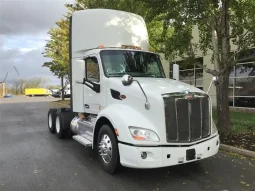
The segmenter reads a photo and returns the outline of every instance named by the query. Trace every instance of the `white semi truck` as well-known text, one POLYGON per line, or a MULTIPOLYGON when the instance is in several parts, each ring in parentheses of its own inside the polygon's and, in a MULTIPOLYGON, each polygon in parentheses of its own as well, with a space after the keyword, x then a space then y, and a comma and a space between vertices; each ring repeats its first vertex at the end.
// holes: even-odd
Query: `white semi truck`
POLYGON ((217 129, 213 124, 211 99, 206 92, 174 79, 166 79, 159 55, 149 51, 149 45, 147 29, 143 18, 138 15, 126 12, 106 9, 91 9, 74 12, 71 18, 70 27, 70 56, 71 90, 71 108, 51 108, 48 113, 48 127, 51 133, 56 133, 59 138, 71 137, 83 145, 96 150, 101 164, 108 173, 113 173, 121 166, 133 168, 158 168, 192 162, 207 158, 217 154, 219 147, 219 137, 217 129))

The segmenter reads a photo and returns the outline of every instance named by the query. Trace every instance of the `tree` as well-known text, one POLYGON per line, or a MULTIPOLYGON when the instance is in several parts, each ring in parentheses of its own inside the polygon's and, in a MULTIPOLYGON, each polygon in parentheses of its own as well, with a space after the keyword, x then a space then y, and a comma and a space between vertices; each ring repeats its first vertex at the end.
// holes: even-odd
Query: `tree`
POLYGON ((21 80, 16 80, 8 89, 8 90, 11 94, 20 95, 24 94, 26 88, 44 88, 46 84, 47 80, 46 78, 36 77, 28 79, 24 80, 24 78, 21 82, 21 80))
POLYGON ((162 0, 160 4, 155 0, 145 1, 147 0, 141 0, 148 8, 153 6, 153 9, 150 14, 152 19, 159 14, 163 15, 164 26, 170 26, 174 28, 174 33, 164 44, 165 55, 169 58, 175 54, 179 56, 185 57, 192 65, 195 59, 196 50, 200 48, 205 54, 210 50, 214 53, 210 62, 214 65, 214 69, 208 69, 207 66, 203 66, 206 72, 218 77, 218 80, 216 84, 217 102, 218 124, 219 130, 223 132, 230 132, 230 120, 228 100, 229 75, 236 62, 236 56, 239 52, 255 45, 255 17, 254 13, 255 7, 255 0, 191 0, 181 0, 177 1, 173 0, 162 0), (192 43, 192 28, 195 24, 198 27, 200 35, 199 43, 192 43), (237 49, 235 52, 231 52, 230 43, 237 45, 237 49))
POLYGON ((52 60, 53 61, 43 63, 43 67, 47 67, 49 68, 51 72, 53 72, 55 76, 61 78, 62 96, 62 100, 64 100, 64 79, 67 79, 69 82, 70 75, 69 70, 70 72, 69 65, 69 20, 68 18, 61 19, 61 20, 56 22, 57 26, 56 28, 51 28, 48 33, 50 35, 50 39, 47 43, 45 47, 45 52, 43 53, 44 57, 51 58, 52 60))

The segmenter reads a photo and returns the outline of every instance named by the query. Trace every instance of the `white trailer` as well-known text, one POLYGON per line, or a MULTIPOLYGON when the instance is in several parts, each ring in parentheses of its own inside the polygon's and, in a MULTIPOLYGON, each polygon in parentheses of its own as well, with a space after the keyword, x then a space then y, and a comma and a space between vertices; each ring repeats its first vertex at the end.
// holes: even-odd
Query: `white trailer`
MULTIPOLYGON (((64 97, 69 98, 70 98, 71 94, 71 89, 70 84, 67 84, 64 88, 64 97)), ((62 96, 62 89, 60 89, 59 94, 61 98, 62 96)))
POLYGON ((175 79, 166 79, 159 55, 153 52, 148 51, 149 45, 147 29, 143 18, 135 14, 115 10, 97 9, 91 9, 74 12, 71 18, 70 29, 71 106, 72 108, 50 109, 48 113, 48 127, 51 133, 56 133, 59 138, 71 137, 83 145, 94 149, 98 154, 99 160, 105 170, 109 173, 113 173, 121 166, 136 168, 158 168, 192 162, 207 158, 217 154, 219 147, 219 137, 218 132, 212 121, 212 108, 211 99, 207 93, 197 88, 178 81, 178 65, 175 74, 175 79))

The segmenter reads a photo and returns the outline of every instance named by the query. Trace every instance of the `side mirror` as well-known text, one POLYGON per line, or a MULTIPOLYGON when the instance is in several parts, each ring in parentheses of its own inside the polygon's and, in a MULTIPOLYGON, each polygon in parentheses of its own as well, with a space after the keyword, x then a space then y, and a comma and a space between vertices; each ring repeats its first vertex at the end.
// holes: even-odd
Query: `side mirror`
POLYGON ((127 74, 123 76, 122 79, 122 84, 125 86, 131 85, 133 81, 133 77, 127 74))
POLYGON ((215 85, 218 79, 217 76, 215 76, 212 78, 212 81, 215 85))
POLYGON ((82 84, 85 77, 85 61, 83 60, 76 60, 74 63, 73 72, 75 73, 74 77, 74 81, 79 84, 82 84))
POLYGON ((180 81, 179 80, 179 65, 177 64, 173 64, 173 79, 180 81))

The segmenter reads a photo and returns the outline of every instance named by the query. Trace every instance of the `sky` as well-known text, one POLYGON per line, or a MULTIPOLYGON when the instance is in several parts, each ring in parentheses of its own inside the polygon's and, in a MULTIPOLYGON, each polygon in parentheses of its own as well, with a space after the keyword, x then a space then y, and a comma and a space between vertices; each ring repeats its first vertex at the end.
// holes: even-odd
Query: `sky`
POLYGON ((42 52, 44 52, 46 41, 49 37, 47 33, 50 28, 56 26, 55 22, 62 18, 67 11, 64 3, 72 3, 74 0, 0 0, 0 81, 3 80, 8 71, 8 76, 6 82, 10 84, 20 79, 15 71, 14 66, 16 67, 22 79, 27 79, 35 77, 41 77, 45 79, 48 85, 60 85, 60 80, 51 73, 48 68, 42 66, 45 61, 49 61, 49 59, 43 57, 42 52))

